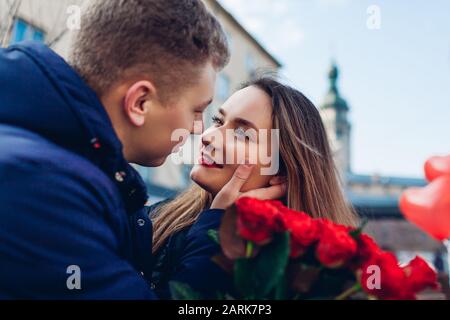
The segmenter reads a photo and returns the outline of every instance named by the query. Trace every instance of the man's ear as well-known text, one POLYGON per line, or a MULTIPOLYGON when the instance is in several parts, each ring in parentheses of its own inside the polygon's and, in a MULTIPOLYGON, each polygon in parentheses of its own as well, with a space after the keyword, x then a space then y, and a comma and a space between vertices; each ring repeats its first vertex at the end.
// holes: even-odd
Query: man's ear
POLYGON ((139 127, 143 126, 145 123, 146 116, 152 103, 154 103, 157 99, 157 92, 155 86, 151 82, 147 81, 140 81, 133 84, 128 90, 125 97, 124 102, 123 108, 126 115, 129 120, 134 126, 139 127))

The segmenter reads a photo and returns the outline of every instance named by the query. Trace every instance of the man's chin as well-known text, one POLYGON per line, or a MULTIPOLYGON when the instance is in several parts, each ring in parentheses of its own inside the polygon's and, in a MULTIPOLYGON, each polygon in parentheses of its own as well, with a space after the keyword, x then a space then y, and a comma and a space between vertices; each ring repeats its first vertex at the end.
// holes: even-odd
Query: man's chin
POLYGON ((166 162, 167 158, 168 157, 163 157, 165 158, 156 159, 158 160, 151 161, 150 166, 151 167, 159 167, 161 166, 166 162))
POLYGON ((159 167, 163 165, 166 161, 167 157, 162 157, 164 158, 154 159, 150 160, 142 161, 138 163, 137 164, 143 167, 159 167))

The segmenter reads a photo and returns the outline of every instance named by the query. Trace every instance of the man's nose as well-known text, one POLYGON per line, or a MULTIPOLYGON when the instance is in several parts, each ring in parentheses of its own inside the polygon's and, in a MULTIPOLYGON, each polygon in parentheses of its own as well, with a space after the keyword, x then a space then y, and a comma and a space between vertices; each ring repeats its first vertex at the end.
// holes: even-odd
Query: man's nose
POLYGON ((192 131, 191 129, 191 134, 196 135, 202 135, 204 132, 204 124, 203 120, 195 120, 193 126, 192 131))

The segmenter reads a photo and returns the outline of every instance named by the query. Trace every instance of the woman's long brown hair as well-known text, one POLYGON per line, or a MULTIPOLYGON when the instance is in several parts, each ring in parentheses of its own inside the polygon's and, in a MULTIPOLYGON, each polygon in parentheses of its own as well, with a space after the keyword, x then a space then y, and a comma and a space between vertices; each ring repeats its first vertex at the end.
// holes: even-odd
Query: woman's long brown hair
MULTIPOLYGON (((286 199, 286 205, 292 209, 305 212, 316 218, 326 218, 340 224, 355 226, 357 222, 357 218, 350 204, 346 202, 325 129, 318 109, 303 94, 296 90, 279 82, 272 77, 264 76, 246 84, 245 87, 254 86, 262 90, 272 98, 272 105, 273 129, 279 129, 280 135, 280 152, 281 166, 279 175, 286 176, 288 185, 286 199)), ((153 252, 157 251, 171 235, 192 225, 198 218, 199 214, 211 205, 212 197, 209 193, 195 185, 179 196, 155 210, 154 217, 154 237, 153 252)))

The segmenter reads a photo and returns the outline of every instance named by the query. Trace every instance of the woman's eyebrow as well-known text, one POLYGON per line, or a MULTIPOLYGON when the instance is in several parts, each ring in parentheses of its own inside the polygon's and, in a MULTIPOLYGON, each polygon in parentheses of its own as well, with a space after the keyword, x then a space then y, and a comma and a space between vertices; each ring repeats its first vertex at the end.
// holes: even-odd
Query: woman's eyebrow
POLYGON ((239 118, 235 118, 233 121, 237 124, 239 124, 243 126, 252 128, 256 130, 258 130, 258 129, 255 124, 254 124, 250 121, 245 119, 239 118))
MULTIPOLYGON (((241 118, 237 118, 233 119, 233 122, 240 125, 247 127, 254 128, 252 129, 258 130, 258 128, 255 124, 248 120, 241 118)), ((220 108, 219 111, 220 114, 225 117, 226 115, 226 113, 224 109, 222 108, 220 108)))

